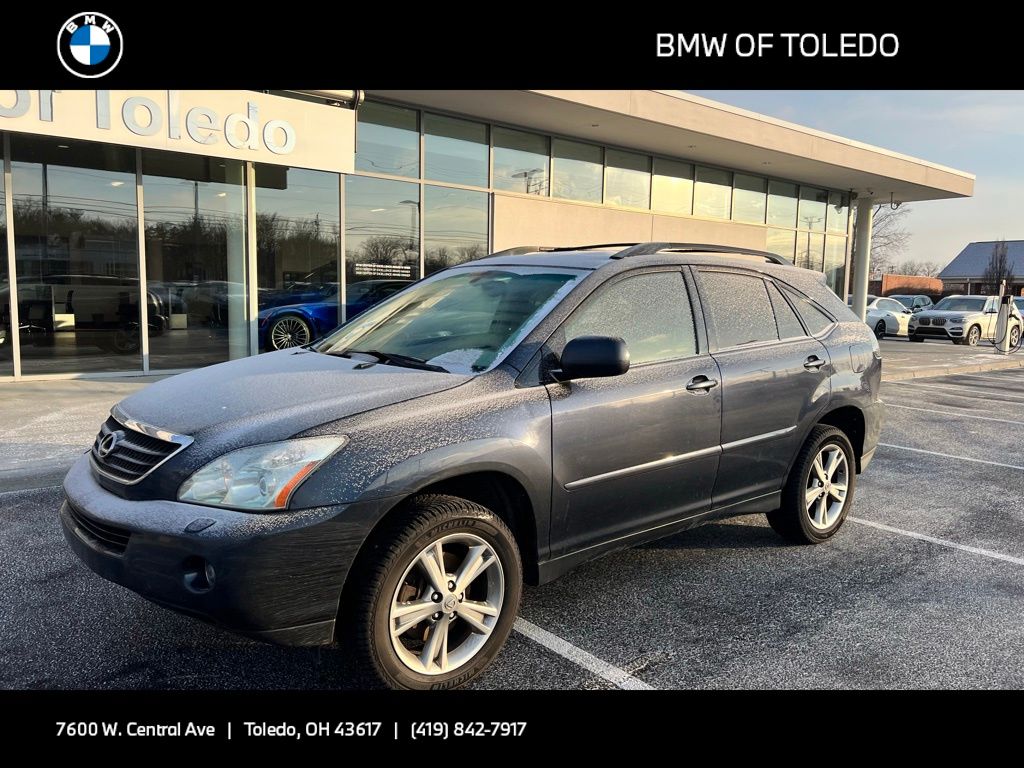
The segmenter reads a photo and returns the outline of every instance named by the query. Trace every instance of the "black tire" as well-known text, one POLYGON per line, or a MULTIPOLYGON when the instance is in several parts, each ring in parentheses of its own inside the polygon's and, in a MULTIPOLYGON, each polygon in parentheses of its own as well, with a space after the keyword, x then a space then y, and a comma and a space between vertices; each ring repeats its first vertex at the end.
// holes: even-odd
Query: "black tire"
POLYGON ((815 544, 823 542, 835 534, 841 527, 852 505, 856 483, 855 458, 853 448, 846 434, 837 428, 827 425, 817 425, 812 430, 798 454, 783 490, 780 508, 768 513, 768 522, 774 530, 789 541, 801 544, 815 544), (841 449, 845 455, 847 471, 847 489, 842 508, 836 519, 824 529, 815 527, 808 513, 806 498, 816 457, 825 449, 833 446, 841 449))
POLYGON ((1010 329, 1009 345, 1012 349, 1018 345, 1020 341, 1021 331, 1020 326, 1016 325, 1010 329))
POLYGON ((914 335, 910 335, 909 337, 909 341, 913 342, 922 343, 924 342, 924 338, 920 336, 914 335))
POLYGON ((981 328, 977 325, 972 325, 968 330, 962 342, 969 346, 977 346, 981 339, 981 328))
POLYGON ((884 320, 879 320, 874 329, 875 337, 880 340, 885 338, 886 334, 886 324, 884 320))
POLYGON ((304 345, 314 340, 311 325, 303 318, 297 315, 281 315, 271 323, 266 332, 266 346, 268 351, 292 348, 304 345), (289 340, 275 338, 289 335, 289 340), (283 333, 285 326, 290 330, 288 334, 283 333))
MULTIPOLYGON (((350 640, 359 663, 374 672, 381 683, 393 689, 450 689, 464 686, 482 674, 499 653, 512 629, 518 611, 522 588, 522 564, 516 540, 506 524, 487 508, 464 499, 445 495, 424 495, 410 498, 380 532, 375 532, 361 551, 349 575, 339 623, 339 631, 349 630, 350 636, 339 640, 350 640), (447 673, 424 674, 410 667, 393 647, 390 630, 392 602, 416 570, 414 562, 432 543, 461 534, 482 539, 495 555, 504 579, 500 610, 489 634, 473 656, 447 673)), ((421 622, 425 646, 432 630, 432 617, 421 622)), ((463 628, 456 617, 449 625, 469 634, 468 624, 463 628)), ((421 596, 406 599, 422 599, 431 589, 427 583, 421 596)), ((416 628, 406 633, 416 636, 416 628)))

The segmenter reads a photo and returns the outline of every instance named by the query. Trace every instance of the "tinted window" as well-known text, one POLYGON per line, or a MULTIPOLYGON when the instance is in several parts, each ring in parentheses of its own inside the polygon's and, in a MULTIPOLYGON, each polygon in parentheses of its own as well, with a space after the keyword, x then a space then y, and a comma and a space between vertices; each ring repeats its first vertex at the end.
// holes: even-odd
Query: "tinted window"
POLYGON ((497 189, 546 196, 548 192, 548 182, 549 146, 547 137, 515 130, 496 127, 493 131, 493 186, 497 189))
POLYGON ((555 138, 553 145, 552 196, 559 198, 600 203, 602 198, 603 150, 598 146, 568 141, 555 138))
POLYGON ((487 125, 444 116, 427 114, 424 119, 425 178, 486 188, 488 177, 488 148, 487 125))
POLYGON ((784 289, 786 293, 798 311, 809 333, 815 336, 821 333, 833 325, 834 321, 805 297, 788 289, 784 289))
POLYGON ((705 298, 705 310, 709 323, 709 329, 719 348, 724 348, 751 343, 778 340, 778 335, 773 312, 764 281, 759 277, 737 273, 701 271, 700 276, 705 298))
POLYGON ((649 208, 650 198, 650 173, 651 161, 649 157, 622 151, 609 149, 606 153, 605 186, 605 203, 618 206, 638 208, 649 208))
POLYGON ((768 282, 767 285, 775 315, 778 328, 778 334, 781 339, 785 339, 804 336, 805 332, 796 314, 774 283, 768 282))
POLYGON ((358 111, 356 170, 411 177, 419 177, 419 133, 417 111, 389 105, 367 102, 358 111))
POLYGON ((693 316, 684 280, 679 272, 660 272, 626 278, 602 289, 587 300, 563 325, 564 342, 583 335, 595 335, 621 337, 627 344, 632 365, 656 361, 680 358, 696 354, 696 345, 693 316))

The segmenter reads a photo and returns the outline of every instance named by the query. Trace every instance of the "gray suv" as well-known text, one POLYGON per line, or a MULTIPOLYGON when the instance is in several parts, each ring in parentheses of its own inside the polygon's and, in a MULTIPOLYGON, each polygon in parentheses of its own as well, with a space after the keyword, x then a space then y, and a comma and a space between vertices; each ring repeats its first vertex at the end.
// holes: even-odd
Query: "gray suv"
POLYGON ((60 518, 70 547, 96 572, 160 604, 252 637, 290 645, 342 644, 384 683, 396 688, 449 688, 474 680, 498 654, 515 621, 523 582, 540 585, 595 557, 724 516, 762 512, 779 534, 796 543, 819 543, 836 533, 850 510, 857 477, 875 453, 882 420, 879 346, 873 334, 824 284, 822 275, 788 265, 772 254, 694 244, 648 243, 507 252, 447 269, 414 284, 313 344, 204 368, 153 384, 116 405, 90 450, 68 473, 60 518))

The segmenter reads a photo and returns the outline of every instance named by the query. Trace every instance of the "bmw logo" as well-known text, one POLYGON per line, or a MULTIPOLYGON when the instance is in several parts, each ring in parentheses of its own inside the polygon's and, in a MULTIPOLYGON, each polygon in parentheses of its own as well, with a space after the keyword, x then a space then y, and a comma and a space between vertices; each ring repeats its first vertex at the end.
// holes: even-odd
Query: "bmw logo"
POLYGON ((84 78, 97 78, 107 74, 117 66, 123 53, 123 42, 120 29, 110 17, 96 12, 82 12, 71 17, 62 26, 59 32, 57 42, 58 57, 65 68, 74 75, 84 78))

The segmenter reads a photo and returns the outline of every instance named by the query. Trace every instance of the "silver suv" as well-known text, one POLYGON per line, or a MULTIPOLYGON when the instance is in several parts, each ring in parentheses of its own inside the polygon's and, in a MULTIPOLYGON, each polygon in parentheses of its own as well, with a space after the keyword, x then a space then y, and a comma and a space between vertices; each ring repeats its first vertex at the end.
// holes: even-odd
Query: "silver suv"
MULTIPOLYGON (((908 333, 910 342, 923 342, 925 338, 937 338, 975 347, 982 339, 995 340, 998 311, 998 297, 978 295, 955 295, 943 298, 931 308, 922 311, 910 318, 908 333)), ((1013 304, 1010 331, 1010 347, 1016 346, 1020 338, 1023 321, 1019 310, 1013 304)))

